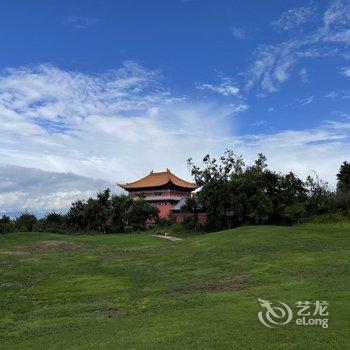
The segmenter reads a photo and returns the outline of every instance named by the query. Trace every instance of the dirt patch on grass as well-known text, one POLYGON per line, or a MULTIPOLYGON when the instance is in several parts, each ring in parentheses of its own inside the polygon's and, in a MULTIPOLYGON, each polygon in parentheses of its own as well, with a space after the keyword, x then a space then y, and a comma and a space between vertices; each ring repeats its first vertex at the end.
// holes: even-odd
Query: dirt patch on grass
POLYGON ((78 245, 72 242, 66 241, 42 241, 38 242, 33 242, 22 246, 14 247, 14 251, 19 252, 30 252, 34 251, 35 252, 42 252, 54 250, 61 250, 70 251, 78 249, 79 247, 78 245))
POLYGON ((174 298, 193 294, 200 291, 208 292, 217 293, 224 291, 238 291, 246 288, 248 284, 248 276, 240 275, 230 279, 226 279, 214 282, 212 281, 206 281, 202 283, 200 288, 196 290, 175 290, 168 293, 168 297, 174 297, 174 298))
POLYGON ((97 317, 106 318, 121 317, 125 316, 141 314, 146 310, 142 309, 133 309, 129 310, 125 308, 116 308, 110 307, 112 308, 101 309, 92 311, 85 314, 85 316, 92 317, 90 316, 97 317))
POLYGON ((176 291, 172 291, 168 293, 169 298, 170 297, 173 297, 174 298, 183 296, 193 294, 194 292, 195 291, 183 290, 174 290, 176 291))
POLYGON ((204 284, 203 289, 210 292, 216 293, 224 291, 238 291, 243 289, 247 287, 247 283, 248 279, 247 276, 239 275, 232 279, 223 280, 216 282, 209 282, 204 284))
POLYGON ((126 316, 128 315, 128 311, 124 309, 120 309, 108 308, 109 309, 100 310, 96 310, 94 313, 95 315, 100 317, 109 318, 121 316, 126 316))

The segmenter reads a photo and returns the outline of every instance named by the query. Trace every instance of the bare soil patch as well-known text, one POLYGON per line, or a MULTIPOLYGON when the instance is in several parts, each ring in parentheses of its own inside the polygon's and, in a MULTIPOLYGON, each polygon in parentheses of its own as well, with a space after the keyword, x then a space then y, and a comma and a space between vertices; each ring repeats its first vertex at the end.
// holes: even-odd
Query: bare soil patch
POLYGON ((209 282, 204 284, 204 290, 216 293, 223 291, 238 291, 243 289, 247 287, 247 283, 248 279, 247 276, 240 275, 231 279, 223 280, 213 283, 214 282, 209 282))
POLYGON ((66 241, 41 241, 39 242, 34 242, 26 244, 26 245, 14 247, 14 249, 17 253, 20 252, 33 252, 31 251, 43 252, 53 250, 61 250, 70 251, 75 250, 80 247, 76 244, 72 242, 66 241))
MULTIPOLYGON (((240 275, 230 279, 226 279, 215 282, 209 281, 202 283, 200 290, 208 292, 217 293, 224 291, 238 291, 246 288, 248 284, 248 280, 247 276, 240 275)), ((179 297, 192 294, 199 291, 193 290, 175 290, 167 294, 171 297, 179 297)))

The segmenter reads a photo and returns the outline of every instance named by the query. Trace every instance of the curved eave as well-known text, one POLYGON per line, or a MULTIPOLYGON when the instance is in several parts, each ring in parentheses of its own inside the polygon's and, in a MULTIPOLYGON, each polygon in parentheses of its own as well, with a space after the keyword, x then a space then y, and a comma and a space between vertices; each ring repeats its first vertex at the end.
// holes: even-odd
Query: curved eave
POLYGON ((145 177, 133 182, 124 184, 117 184, 125 190, 134 190, 150 188, 155 188, 164 186, 170 183, 177 187, 193 191, 199 187, 196 184, 188 182, 178 177, 170 172, 170 169, 165 172, 155 173, 153 171, 145 177))

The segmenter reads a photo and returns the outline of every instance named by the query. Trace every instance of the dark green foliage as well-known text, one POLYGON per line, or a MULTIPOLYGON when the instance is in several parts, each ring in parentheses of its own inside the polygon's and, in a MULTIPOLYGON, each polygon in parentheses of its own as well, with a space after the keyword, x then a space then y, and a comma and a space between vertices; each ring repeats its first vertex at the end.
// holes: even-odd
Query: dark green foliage
POLYGON ((157 219, 159 210, 151 204, 140 197, 140 199, 133 200, 126 213, 127 223, 137 229, 144 229, 148 221, 153 221, 157 219))
POLYGON ((37 220, 36 216, 27 212, 23 212, 14 222, 14 226, 17 231, 28 232, 34 231, 33 230, 33 228, 36 223, 37 223, 37 220))
POLYGON ((46 214, 44 218, 38 221, 35 231, 44 231, 58 233, 63 233, 67 230, 66 217, 67 216, 55 212, 53 211, 47 214, 46 214))
POLYGON ((158 219, 158 209, 153 206, 142 198, 134 200, 126 195, 115 196, 111 196, 109 188, 97 195, 97 199, 90 198, 86 201, 77 201, 72 204, 66 216, 66 220, 68 229, 75 232, 84 231, 99 231, 104 233, 119 232, 125 232, 125 227, 130 226, 131 230, 144 229, 148 222, 158 219))
POLYGON ((124 228, 124 232, 127 233, 132 233, 133 231, 133 226, 125 226, 124 228))
POLYGON ((306 207, 309 215, 323 214, 327 212, 331 209, 333 205, 334 195, 329 189, 327 183, 321 180, 320 181, 316 175, 316 180, 309 176, 307 179, 305 184, 308 191, 308 199, 306 207))
POLYGON ((337 185, 337 190, 344 193, 350 192, 350 163, 345 161, 341 166, 339 171, 337 175, 338 182, 337 185))
POLYGON ((158 220, 158 209, 142 198, 134 200, 128 196, 122 195, 111 195, 108 189, 97 194, 97 198, 90 198, 86 201, 82 200, 78 200, 72 204, 66 215, 54 212, 47 213, 45 217, 39 220, 33 215, 26 212, 21 214, 22 215, 12 222, 8 216, 0 217, 0 234, 16 231, 25 232, 33 231, 38 232, 67 233, 74 232, 100 232, 104 233, 121 232, 132 232, 135 230, 143 230, 152 222, 158 220))
POLYGON ((123 232, 125 226, 127 226, 128 222, 127 213, 133 201, 129 196, 123 195, 119 195, 121 196, 112 196, 111 201, 111 220, 113 223, 114 227, 117 232, 123 232))
MULTIPOLYGON (((206 229, 213 230, 220 230, 245 225, 276 224, 291 224, 312 217, 322 216, 329 217, 350 217, 350 163, 346 162, 342 164, 338 173, 337 191, 331 191, 326 182, 310 176, 304 182, 292 172, 283 174, 272 171, 267 167, 266 158, 263 154, 259 154, 253 165, 246 166, 242 157, 234 154, 231 150, 227 150, 224 155, 218 160, 207 155, 203 159, 203 167, 198 167, 189 159, 188 164, 200 190, 192 196, 187 199, 182 211, 186 213, 184 227, 196 230, 204 230, 199 224, 199 213, 207 213, 206 229)), ((174 217, 170 214, 168 218, 160 221, 158 217, 158 210, 143 198, 134 199, 125 195, 112 195, 108 189, 97 194, 97 197, 86 200, 78 200, 72 204, 67 214, 63 215, 55 212, 50 212, 43 218, 39 220, 33 215, 26 212, 21 214, 17 219, 13 220, 6 216, 0 217, 0 234, 16 231, 28 232, 33 231, 42 232, 46 231, 58 233, 77 232, 83 232, 87 231, 108 233, 117 232, 131 232, 144 229, 156 221, 159 227, 174 223, 174 217)))
MULTIPOLYGON (((217 230, 250 224, 291 224, 309 216, 328 212, 336 209, 335 194, 329 190, 328 184, 318 179, 313 179, 310 175, 305 183, 292 172, 285 174, 281 174, 268 169, 265 156, 260 154, 253 165, 247 167, 242 158, 234 154, 231 150, 227 150, 224 155, 219 161, 207 155, 203 159, 203 168, 198 167, 189 159, 188 164, 197 183, 202 188, 195 196, 197 206, 202 206, 208 214, 208 220, 207 225, 209 230, 217 230)), ((348 180, 348 163, 344 162, 340 171, 342 182, 341 188, 345 188, 348 180)), ((350 196, 345 203, 349 204, 350 196)))
POLYGON ((350 214, 350 163, 345 161, 341 166, 339 171, 337 175, 338 182, 337 183, 337 191, 334 199, 335 203, 335 207, 345 211, 349 214, 350 214))
POLYGON ((0 234, 3 234, 12 232, 14 230, 12 222, 9 216, 3 215, 0 219, 0 234))

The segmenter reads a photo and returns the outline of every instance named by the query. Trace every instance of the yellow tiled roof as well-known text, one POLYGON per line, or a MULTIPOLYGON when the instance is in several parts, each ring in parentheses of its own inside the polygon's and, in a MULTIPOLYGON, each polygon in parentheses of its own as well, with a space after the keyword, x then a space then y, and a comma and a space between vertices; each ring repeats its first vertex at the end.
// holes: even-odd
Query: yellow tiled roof
POLYGON ((146 176, 137 181, 125 184, 117 184, 121 187, 126 190, 130 189, 134 189, 152 187, 159 187, 164 185, 168 183, 172 183, 177 186, 188 189, 194 190, 198 187, 196 184, 188 182, 180 178, 175 175, 168 169, 164 172, 154 172, 152 171, 146 176))

